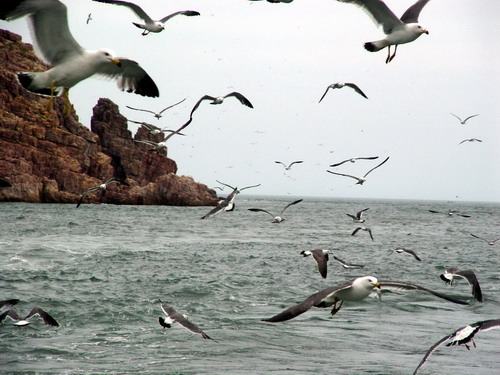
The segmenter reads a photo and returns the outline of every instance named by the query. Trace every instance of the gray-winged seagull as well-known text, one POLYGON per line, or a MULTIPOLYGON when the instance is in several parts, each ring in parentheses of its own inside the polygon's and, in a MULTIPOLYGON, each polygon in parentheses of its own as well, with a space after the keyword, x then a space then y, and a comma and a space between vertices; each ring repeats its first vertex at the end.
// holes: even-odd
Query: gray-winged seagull
POLYGON ((421 261, 420 257, 416 254, 414 250, 399 247, 395 249, 395 252, 400 253, 406 253, 412 255, 417 261, 421 261))
POLYGON ((217 203, 219 204, 211 210, 200 219, 206 219, 219 213, 223 211, 233 211, 235 206, 233 202, 237 194, 246 189, 260 186, 260 184, 255 185, 247 186, 243 188, 239 189, 237 187, 233 187, 229 185, 216 180, 220 184, 228 187, 234 190, 225 198, 217 203))
POLYGON ((388 156, 385 160, 373 168, 368 171, 363 177, 358 177, 351 175, 340 173, 334 172, 327 170, 329 173, 342 176, 349 177, 354 179, 357 180, 356 184, 358 184, 363 185, 363 184, 366 180, 367 175, 371 173, 374 170, 378 168, 388 161, 389 159, 389 157, 388 156))
POLYGON ((368 207, 357 212, 356 215, 346 214, 347 216, 351 217, 352 221, 358 223, 364 223, 365 221, 365 219, 362 219, 362 217, 363 213, 369 209, 368 207))
POLYGON ((343 161, 336 163, 330 165, 330 167, 334 167, 339 166, 347 162, 349 162, 353 163, 357 160, 371 160, 378 159, 378 156, 373 156, 375 157, 358 157, 347 159, 343 161))
POLYGON ((269 214, 272 218, 273 216, 273 223, 280 223, 286 220, 283 216, 284 211, 289 207, 296 204, 301 202, 304 199, 300 199, 292 202, 288 204, 283 208, 279 214, 280 215, 275 215, 266 210, 258 208, 253 208, 247 209, 254 212, 263 212, 269 214))
POLYGON ((82 194, 77 204, 76 208, 77 208, 82 204, 84 199, 90 192, 99 190, 102 191, 106 190, 108 184, 115 183, 115 182, 120 184, 121 183, 120 179, 112 178, 107 181, 103 183, 98 186, 92 187, 88 189, 83 193, 82 194))
POLYGON ((439 276, 446 284, 453 285, 454 279, 461 278, 465 279, 472 288, 472 294, 479 302, 483 301, 482 293, 479 282, 475 274, 472 270, 465 270, 461 271, 456 267, 449 267, 444 273, 439 276))
POLYGON ((460 121, 460 123, 465 125, 468 120, 479 115, 479 114, 472 115, 467 117, 464 119, 462 119, 458 116, 452 113, 449 113, 460 121))
POLYGON ((301 251, 300 255, 302 255, 305 257, 312 255, 315 260, 317 263, 318 270, 322 277, 325 278, 327 277, 327 263, 329 259, 329 254, 333 253, 332 252, 331 250, 323 249, 316 249, 312 250, 307 250, 301 251))
POLYGON ((11 309, 6 311, 0 315, 0 323, 7 317, 14 321, 13 325, 20 327, 25 326, 32 323, 28 320, 34 316, 40 316, 47 325, 54 326, 60 326, 57 322, 53 317, 43 310, 39 308, 33 308, 28 315, 23 318, 20 317, 15 310, 11 309))
POLYGON ((283 165, 283 166, 285 169, 286 170, 290 170, 291 168, 294 164, 299 164, 304 162, 300 160, 296 161, 294 161, 287 165, 284 163, 280 161, 275 161, 275 163, 283 165))
POLYGON ((155 112, 151 110, 143 109, 132 107, 127 105, 126 107, 132 110, 145 112, 153 114, 157 119, 160 119, 162 117, 162 113, 171 108, 178 105, 179 104, 186 100, 186 98, 184 98, 184 99, 176 103, 166 107, 160 111, 159 112, 155 112))
POLYGON ((365 98, 368 99, 368 98, 363 92, 356 84, 352 83, 346 83, 338 82, 336 83, 330 84, 326 89, 326 90, 320 99, 318 103, 320 103, 326 95, 330 88, 331 89, 338 89, 342 88, 346 86, 351 88, 353 89, 359 94, 365 98))
POLYGON ((374 240, 371 229, 363 226, 359 227, 358 227, 352 232, 351 236, 353 236, 357 234, 360 230, 367 231, 369 234, 373 242, 374 240))
POLYGON ((471 233, 469 233, 472 237, 476 238, 485 242, 491 246, 495 245, 496 243, 500 241, 500 238, 496 239, 492 241, 487 240, 471 233))
POLYGON ((362 268, 365 266, 363 265, 349 263, 335 256, 333 256, 334 259, 341 264, 344 268, 348 269, 355 268, 362 268))
POLYGON ((480 142, 481 144, 482 140, 475 138, 468 138, 470 139, 465 139, 460 142, 459 145, 464 143, 467 142, 480 142))

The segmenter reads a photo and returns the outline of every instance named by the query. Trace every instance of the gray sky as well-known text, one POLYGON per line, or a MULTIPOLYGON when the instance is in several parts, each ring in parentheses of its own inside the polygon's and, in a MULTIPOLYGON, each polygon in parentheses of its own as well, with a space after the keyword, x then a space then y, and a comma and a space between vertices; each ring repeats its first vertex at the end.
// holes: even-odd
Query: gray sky
MULTIPOLYGON (((385 65, 386 49, 373 54, 363 49, 363 42, 381 39, 383 34, 360 8, 332 0, 296 0, 288 5, 242 0, 136 0, 155 20, 178 10, 198 10, 200 17, 179 16, 168 21, 164 32, 145 36, 131 23, 139 20, 128 8, 81 0, 67 1, 71 31, 80 44, 86 49, 109 48, 118 55, 136 60, 155 81, 160 91, 160 98, 147 98, 119 91, 115 83, 92 78, 70 89, 70 98, 83 124, 89 126, 93 107, 100 97, 108 97, 120 106, 121 113, 130 119, 176 128, 186 121, 195 102, 205 94, 217 96, 238 90, 252 102, 254 110, 243 106, 234 98, 227 99, 222 105, 214 106, 204 102, 195 113, 193 122, 185 131, 189 136, 170 138, 169 156, 178 163, 178 174, 188 175, 209 186, 217 186, 216 179, 238 187, 261 183, 251 194, 370 198, 419 199, 474 201, 500 201, 500 51, 498 47, 500 2, 496 0, 432 0, 422 11, 419 22, 431 32, 408 44, 399 46, 397 57, 389 64, 385 65), (379 160, 349 163, 330 170, 361 176, 389 155, 391 160, 367 177, 364 186, 356 185, 352 179, 327 173, 328 165, 351 157, 380 155, 379 160), (356 82, 370 99, 365 99, 348 88, 333 90, 318 104, 319 99, 328 85, 337 81, 356 82), (187 97, 184 103, 166 112, 162 119, 127 109, 125 105, 158 110, 187 97), (305 160, 286 173, 275 161, 305 160), (463 117, 480 113, 463 126, 450 113, 463 117), (458 143, 467 138, 480 138, 482 143, 458 143), (87 26, 86 19, 90 12, 93 18, 87 26)), ((26 19, 0 23, 0 27, 21 34, 26 42, 31 42, 26 19)), ((385 0, 387 4, 399 17, 414 0, 385 0)), ((134 132, 138 126, 130 124, 128 128, 134 132)))

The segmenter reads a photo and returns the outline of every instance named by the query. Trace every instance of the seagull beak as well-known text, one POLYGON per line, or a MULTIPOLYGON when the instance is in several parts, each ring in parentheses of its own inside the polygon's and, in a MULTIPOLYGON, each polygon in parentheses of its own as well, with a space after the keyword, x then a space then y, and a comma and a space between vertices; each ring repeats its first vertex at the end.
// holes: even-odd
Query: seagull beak
POLYGON ((428 35, 429 35, 429 31, 427 29, 423 29, 423 31, 422 32, 428 35))
POLYGON ((115 58, 110 60, 111 62, 119 67, 121 67, 121 61, 119 59, 115 58))
POLYGON ((381 287, 379 283, 377 282, 373 284, 373 286, 378 288, 381 289, 381 287))

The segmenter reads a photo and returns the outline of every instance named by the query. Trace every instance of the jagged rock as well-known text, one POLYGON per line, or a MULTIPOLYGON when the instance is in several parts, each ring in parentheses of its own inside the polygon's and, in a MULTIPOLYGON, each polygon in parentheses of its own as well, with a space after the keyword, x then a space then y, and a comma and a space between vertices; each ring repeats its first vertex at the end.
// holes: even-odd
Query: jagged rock
MULTIPOLYGON (((190 177, 176 175, 177 167, 175 161, 153 152, 148 146, 135 142, 127 126, 127 119, 120 114, 117 106, 109 99, 100 99, 94 108, 91 123, 91 131, 79 122, 74 110, 69 116, 64 116, 64 103, 62 98, 55 98, 53 111, 47 111, 48 98, 36 95, 25 90, 18 83, 15 73, 22 71, 42 71, 50 68, 36 58, 31 45, 23 43, 20 36, 0 29, 0 129, 0 179, 4 182, 0 188, 0 201, 48 202, 53 203, 76 203, 83 191, 112 177, 120 178, 126 184, 111 184, 106 191, 87 195, 85 202, 127 204, 186 205, 215 205, 217 201, 216 193, 205 185, 196 182, 190 177)), ((144 133, 144 139, 157 140, 148 136, 144 133)))

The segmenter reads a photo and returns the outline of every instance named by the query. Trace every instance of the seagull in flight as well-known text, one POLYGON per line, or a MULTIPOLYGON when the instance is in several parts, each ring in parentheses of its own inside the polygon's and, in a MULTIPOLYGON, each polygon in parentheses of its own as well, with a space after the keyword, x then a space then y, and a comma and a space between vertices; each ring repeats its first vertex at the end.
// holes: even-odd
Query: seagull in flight
POLYGON ((356 215, 346 214, 347 216, 351 217, 353 222, 360 223, 364 223, 365 221, 365 219, 362 219, 362 217, 363 213, 369 209, 368 207, 357 212, 356 215))
MULTIPOLYGON (((164 141, 160 142, 156 142, 148 140, 133 140, 138 143, 142 143, 153 147, 152 151, 156 152, 167 157, 168 155, 168 148, 166 144, 166 138, 164 141)), ((174 132, 169 135, 176 133, 174 132)))
POLYGON ((378 159, 378 156, 373 156, 375 157, 359 157, 347 159, 343 161, 336 163, 330 165, 330 167, 336 167, 341 165, 347 162, 355 163, 356 160, 373 160, 378 159))
POLYGON ((363 226, 359 227, 358 227, 352 232, 351 236, 353 236, 357 234, 360 230, 367 231, 369 234, 372 241, 374 241, 374 240, 371 229, 363 226))
POLYGON ((284 211, 289 207, 298 203, 302 202, 303 199, 299 199, 292 202, 288 204, 283 208, 279 214, 280 215, 274 215, 268 211, 263 209, 257 208, 253 208, 247 209, 254 212, 263 212, 269 214, 272 218, 273 216, 273 223, 280 223, 286 220, 283 216, 284 211))
POLYGON ((297 164, 303 163, 303 161, 299 160, 300 161, 295 161, 291 162, 288 166, 284 163, 280 161, 275 161, 275 163, 283 165, 283 166, 285 169, 286 170, 290 170, 292 166, 292 165, 297 164))
POLYGON ((217 342, 209 336, 197 326, 188 320, 186 315, 178 313, 176 310, 160 300, 157 300, 160 302, 162 310, 167 318, 159 317, 159 323, 164 329, 171 328, 172 323, 177 323, 193 333, 201 335, 204 339, 208 339, 217 342))
POLYGON ((429 34, 428 30, 418 24, 418 18, 420 13, 423 8, 430 0, 419 0, 405 11, 399 20, 396 15, 392 12, 382 0, 338 0, 338 1, 357 5, 367 11, 373 20, 380 26, 382 26, 383 30, 387 37, 381 40, 370 42, 364 44, 365 49, 371 52, 375 52, 387 47, 388 49, 388 54, 386 59, 386 63, 391 62, 396 55, 398 45, 412 42, 423 34, 429 34), (391 45, 395 46, 393 54, 391 56, 391 45))
POLYGON ((481 331, 486 331, 500 328, 500 319, 493 319, 491 320, 480 321, 460 328, 451 334, 444 337, 432 346, 427 352, 415 370, 413 375, 416 375, 418 371, 427 361, 432 354, 442 345, 447 341, 446 346, 463 345, 470 351, 470 346, 468 345, 471 341, 475 348, 476 344, 473 339, 481 331))
POLYGON ((356 184, 364 185, 363 184, 366 180, 366 176, 372 172, 374 170, 380 167, 381 166, 389 160, 389 157, 387 157, 383 162, 371 169, 362 177, 358 177, 346 174, 335 172, 334 172, 327 170, 329 173, 338 175, 352 178, 358 181, 356 184))
MULTIPOLYGON (((149 123, 136 121, 128 119, 126 120, 128 121, 137 124, 138 124, 145 128, 151 135, 155 135, 176 132, 173 130, 165 128, 167 127, 161 128, 149 123)), ((185 136, 185 134, 179 132, 175 133, 182 136, 185 136)))
POLYGON ((464 214, 459 213, 450 209, 449 209, 447 213, 442 212, 434 210, 429 210, 429 212, 434 213, 441 213, 451 217, 455 215, 468 218, 472 217, 470 215, 464 214))
POLYGON ((28 315, 23 318, 20 317, 15 310, 11 309, 4 312, 0 315, 0 323, 7 317, 14 321, 13 325, 21 327, 31 324, 29 320, 32 316, 37 316, 41 317, 46 324, 52 326, 59 326, 56 320, 50 315, 46 312, 40 308, 33 308, 28 315))
POLYGON ((468 120, 479 115, 480 114, 477 114, 469 116, 462 120, 460 117, 452 113, 449 113, 453 116, 459 120, 461 124, 465 125, 468 120))
POLYGON ((82 203, 85 198, 90 192, 99 190, 102 191, 106 190, 107 186, 112 183, 122 183, 119 179, 113 178, 112 178, 107 181, 103 183, 98 186, 92 187, 86 190, 81 196, 77 204, 76 208, 78 208, 82 203))
POLYGON ((224 199, 219 201, 218 205, 211 210, 200 219, 206 219, 219 213, 223 211, 230 211, 234 210, 235 206, 233 202, 237 194, 246 189, 252 188, 260 186, 260 184, 248 186, 238 189, 237 187, 233 187, 229 185, 216 180, 220 184, 234 190, 224 199))
POLYGON ((335 256, 333 256, 334 259, 341 264, 344 268, 348 269, 355 268, 362 268, 365 266, 363 265, 354 264, 346 262, 339 258, 335 256))
POLYGON ((466 139, 461 141, 459 144, 459 145, 464 143, 467 142, 482 142, 482 140, 475 138, 469 138, 471 139, 466 139))
POLYGON ((495 245, 496 243, 500 241, 500 238, 496 239, 492 241, 489 241, 485 239, 471 233, 469 233, 472 237, 476 238, 485 242, 491 246, 495 245))
POLYGON ((146 23, 142 24, 133 22, 136 27, 143 29, 142 35, 146 35, 151 32, 155 33, 159 33, 165 29, 164 23, 170 19, 178 15, 191 16, 198 16, 201 14, 199 12, 190 10, 178 11, 164 17, 159 20, 154 20, 139 6, 131 2, 115 0, 93 0, 98 2, 116 5, 126 6, 136 14, 140 18, 146 23))
POLYGON ((410 249, 402 248, 396 248, 394 251, 398 253, 407 253, 413 256, 417 261, 421 261, 420 257, 414 251, 410 249))
POLYGON ((145 112, 153 114, 153 116, 159 119, 162 117, 163 112, 185 101, 186 99, 185 97, 184 99, 176 103, 166 107, 160 111, 159 112, 155 112, 151 110, 146 109, 142 109, 129 106, 125 106, 128 108, 132 110, 145 112))
POLYGON ((90 24, 89 23, 92 19, 91 13, 89 13, 87 17, 86 24, 90 24))
POLYGON ((313 250, 307 250, 301 251, 300 255, 303 255, 304 257, 311 256, 311 254, 317 263, 318 270, 320 274, 323 278, 327 278, 327 263, 329 260, 329 254, 333 254, 331 250, 323 249, 317 249, 313 250))
POLYGON ((479 302, 483 302, 482 292, 479 283, 475 274, 472 270, 466 270, 462 271, 455 267, 449 267, 444 273, 440 275, 441 280, 443 280, 446 284, 453 285, 454 279, 461 278, 466 280, 472 287, 472 294, 479 302))
POLYGON ((342 88, 346 86, 351 88, 353 89, 359 94, 365 98, 368 99, 368 98, 363 92, 356 84, 352 83, 346 83, 338 82, 329 85, 324 93, 320 99, 318 103, 320 103, 326 95, 330 88, 331 89, 338 89, 342 88))

